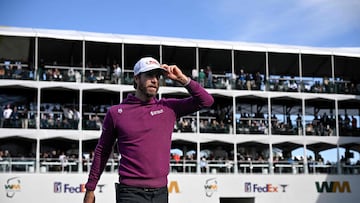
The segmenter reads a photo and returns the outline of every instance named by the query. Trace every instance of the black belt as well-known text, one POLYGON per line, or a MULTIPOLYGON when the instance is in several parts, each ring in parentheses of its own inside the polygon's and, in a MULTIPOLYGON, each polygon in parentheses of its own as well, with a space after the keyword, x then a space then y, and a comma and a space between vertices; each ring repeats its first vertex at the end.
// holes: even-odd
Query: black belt
POLYGON ((152 192, 160 190, 162 188, 139 188, 145 191, 146 192, 152 192))
POLYGON ((120 183, 121 184, 117 184, 118 187, 130 188, 134 188, 142 190, 146 192, 153 192, 158 191, 164 188, 166 188, 166 186, 158 188, 148 188, 133 186, 131 186, 120 183))

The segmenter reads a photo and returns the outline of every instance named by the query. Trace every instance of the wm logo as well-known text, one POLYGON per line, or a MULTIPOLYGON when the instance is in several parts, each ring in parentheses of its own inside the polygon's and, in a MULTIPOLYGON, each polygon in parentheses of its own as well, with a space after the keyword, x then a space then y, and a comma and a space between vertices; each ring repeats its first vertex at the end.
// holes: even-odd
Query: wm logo
POLYGON ((345 181, 341 183, 338 181, 334 181, 328 182, 324 181, 322 182, 315 182, 316 187, 317 191, 317 192, 322 193, 337 193, 335 192, 345 193, 343 192, 351 193, 351 190, 350 185, 348 181, 345 181))
POLYGON ((171 193, 180 193, 179 186, 177 182, 178 181, 171 181, 168 186, 168 192, 171 193))

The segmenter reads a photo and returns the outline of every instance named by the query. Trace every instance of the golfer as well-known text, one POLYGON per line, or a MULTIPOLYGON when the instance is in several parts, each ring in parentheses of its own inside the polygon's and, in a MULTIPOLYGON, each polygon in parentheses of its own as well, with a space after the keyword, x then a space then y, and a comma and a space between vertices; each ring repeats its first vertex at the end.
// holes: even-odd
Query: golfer
POLYGON ((95 197, 94 191, 107 162, 115 142, 117 142, 118 150, 121 156, 119 168, 118 169, 119 179, 116 185, 116 202, 119 203, 168 203, 167 177, 169 172, 170 152, 173 128, 177 119, 181 117, 195 112, 201 109, 211 107, 214 101, 213 97, 198 83, 187 76, 175 65, 160 64, 157 60, 151 57, 143 57, 134 65, 134 82, 135 94, 129 94, 120 104, 110 107, 104 119, 101 136, 95 149, 94 157, 86 186, 86 191, 83 203, 95 203, 95 197), (161 75, 178 83, 188 90, 189 96, 181 99, 177 98, 156 98, 159 88, 159 80, 161 75))

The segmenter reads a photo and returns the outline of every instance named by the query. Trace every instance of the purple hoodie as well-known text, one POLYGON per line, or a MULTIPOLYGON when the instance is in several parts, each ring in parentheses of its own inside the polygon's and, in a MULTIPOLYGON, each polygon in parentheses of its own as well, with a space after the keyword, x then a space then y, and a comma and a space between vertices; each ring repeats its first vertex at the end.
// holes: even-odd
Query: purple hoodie
POLYGON ((177 118, 193 113, 205 107, 210 107, 214 101, 213 97, 202 87, 196 82, 191 80, 189 84, 185 87, 192 96, 184 99, 166 98, 159 100, 155 98, 148 102, 143 102, 133 95, 129 95, 121 104, 112 106, 107 113, 104 120, 101 136, 96 147, 91 169, 86 187, 87 190, 95 190, 96 185, 105 167, 114 143, 117 139, 118 150, 121 155, 120 164, 118 171, 120 176, 120 182, 127 185, 139 187, 154 188, 162 187, 167 185, 167 176, 169 172, 169 168, 171 141, 172 132, 177 118))

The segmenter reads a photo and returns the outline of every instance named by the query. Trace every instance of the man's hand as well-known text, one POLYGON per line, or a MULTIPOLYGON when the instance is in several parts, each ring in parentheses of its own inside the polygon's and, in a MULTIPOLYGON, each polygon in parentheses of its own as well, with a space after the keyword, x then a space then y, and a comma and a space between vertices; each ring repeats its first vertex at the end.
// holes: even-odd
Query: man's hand
POLYGON ((168 71, 164 74, 167 78, 180 82, 183 85, 187 84, 189 82, 189 78, 185 75, 182 72, 176 65, 172 65, 162 64, 164 65, 160 66, 168 71))
POLYGON ((89 191, 87 190, 84 197, 83 203, 95 203, 95 196, 94 191, 89 191))

